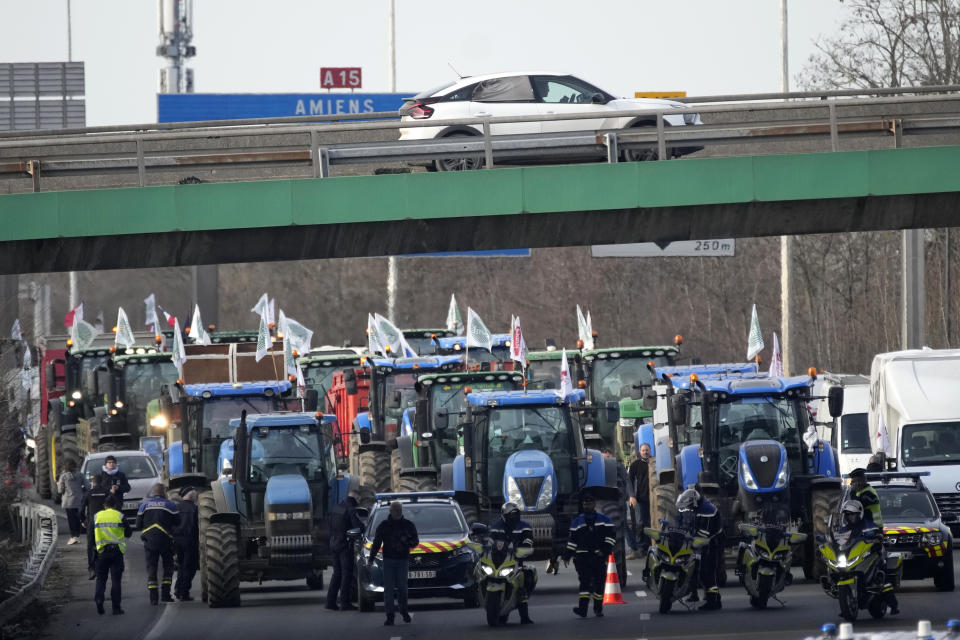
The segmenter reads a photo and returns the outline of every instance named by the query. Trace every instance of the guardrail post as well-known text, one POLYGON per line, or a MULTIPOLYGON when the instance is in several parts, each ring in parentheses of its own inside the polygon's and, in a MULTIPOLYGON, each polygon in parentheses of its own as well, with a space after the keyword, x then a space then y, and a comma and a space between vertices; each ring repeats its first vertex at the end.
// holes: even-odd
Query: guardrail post
POLYGON ((138 174, 138 183, 140 187, 145 186, 145 165, 142 138, 138 137, 136 141, 137 168, 138 174))
POLYGON ((483 122, 484 150, 485 169, 490 169, 494 168, 493 159, 492 142, 490 136, 490 125, 489 120, 485 119, 483 122))
POLYGON ((831 150, 835 152, 839 151, 839 138, 837 122, 836 106, 835 101, 831 99, 828 104, 830 136, 831 144, 831 150))
POLYGON ((313 177, 318 178, 322 176, 322 172, 320 164, 319 141, 319 132, 314 130, 310 132, 311 146, 311 158, 313 170, 313 177))
POLYGON ((33 192, 40 192, 40 160, 29 160, 27 163, 27 172, 32 178, 33 192))
POLYGON ((667 160, 665 139, 664 116, 663 112, 657 112, 657 138, 658 160, 667 160))
POLYGON ((608 133, 604 135, 604 140, 607 150, 607 163, 617 163, 619 159, 618 139, 616 133, 608 133))

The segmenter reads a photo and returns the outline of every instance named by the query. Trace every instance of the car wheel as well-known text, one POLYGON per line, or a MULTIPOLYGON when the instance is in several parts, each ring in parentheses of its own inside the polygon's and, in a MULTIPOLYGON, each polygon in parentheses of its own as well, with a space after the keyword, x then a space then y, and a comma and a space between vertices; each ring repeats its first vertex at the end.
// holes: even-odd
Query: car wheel
POLYGON ((953 550, 951 548, 947 550, 948 556, 948 560, 942 570, 934 576, 934 582, 935 586, 938 591, 953 591, 955 587, 955 582, 953 556, 953 550))
MULTIPOLYGON (((658 160, 659 156, 656 146, 652 148, 625 149, 622 153, 622 160, 628 162, 651 161, 658 160)), ((631 130, 642 129, 651 129, 656 127, 656 122, 640 122, 636 123, 630 127, 631 130)))
MULTIPOLYGON (((484 158, 482 153, 474 156, 464 157, 441 158, 433 161, 431 168, 435 171, 439 172, 477 170, 484 166, 484 158)), ((443 137, 443 139, 460 138, 473 138, 478 136, 462 132, 456 132, 443 137)))

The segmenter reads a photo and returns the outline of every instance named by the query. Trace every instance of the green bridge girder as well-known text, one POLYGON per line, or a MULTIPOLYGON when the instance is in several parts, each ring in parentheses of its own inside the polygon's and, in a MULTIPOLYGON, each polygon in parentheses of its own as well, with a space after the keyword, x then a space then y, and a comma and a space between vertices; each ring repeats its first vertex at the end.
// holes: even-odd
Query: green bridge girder
POLYGON ((0 273, 352 256, 415 252, 752 236, 952 225, 960 183, 960 146, 827 153, 691 159, 660 162, 547 166, 446 173, 423 173, 313 179, 277 180, 0 195, 0 273), (106 258, 99 253, 127 243, 131 249, 106 258), (271 243, 267 250, 253 246, 251 237, 271 243))

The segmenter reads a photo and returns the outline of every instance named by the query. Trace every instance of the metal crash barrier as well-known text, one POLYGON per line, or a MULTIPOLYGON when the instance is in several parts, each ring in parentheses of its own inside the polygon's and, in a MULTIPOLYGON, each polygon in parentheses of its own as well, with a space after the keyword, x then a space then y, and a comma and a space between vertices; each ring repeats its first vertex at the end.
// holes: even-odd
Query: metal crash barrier
POLYGON ((35 598, 42 587, 54 559, 58 534, 58 524, 55 512, 49 507, 28 502, 20 502, 10 505, 10 512, 15 532, 15 540, 30 547, 21 575, 16 584, 6 590, 6 597, 0 604, 0 624, 6 623, 35 598))

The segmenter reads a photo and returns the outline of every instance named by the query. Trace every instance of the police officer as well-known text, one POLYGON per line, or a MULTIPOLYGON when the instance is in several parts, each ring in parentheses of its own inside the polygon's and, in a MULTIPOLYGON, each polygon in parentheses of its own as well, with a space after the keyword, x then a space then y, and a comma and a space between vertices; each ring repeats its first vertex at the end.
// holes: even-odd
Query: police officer
POLYGON ((98 614, 103 615, 106 584, 108 573, 111 579, 112 615, 120 615, 124 613, 121 607, 121 581, 124 568, 124 555, 126 548, 126 538, 131 537, 132 531, 119 510, 123 503, 116 496, 110 495, 105 498, 104 508, 97 513, 90 524, 95 531, 96 559, 96 572, 95 603, 98 614))
MULTIPOLYGON (((698 608, 702 610, 716 610, 721 608, 721 600, 717 580, 718 571, 723 570, 721 564, 723 560, 722 519, 716 507, 692 487, 681 493, 677 500, 677 526, 695 536, 709 539, 710 543, 702 550, 699 568, 699 581, 705 592, 705 603, 698 608)), ((691 601, 696 601, 696 590, 694 588, 691 601)))
POLYGON ((92 580, 96 578, 96 568, 97 548, 95 538, 95 515, 103 509, 107 492, 101 484, 98 476, 93 476, 90 480, 90 490, 84 494, 80 507, 81 523, 87 533, 88 579, 92 580))
POLYGON ((191 486, 185 486, 179 491, 182 501, 178 508, 180 515, 180 524, 177 528, 174 535, 178 570, 174 591, 176 598, 181 601, 191 601, 190 592, 192 581, 199 567, 199 539, 197 502, 198 496, 197 490, 191 486))
POLYGON ((356 609, 351 602, 351 591, 353 580, 354 557, 352 546, 347 536, 348 530, 364 527, 357 512, 359 505, 359 493, 355 490, 350 490, 346 498, 333 508, 330 518, 330 534, 329 545, 332 556, 333 572, 327 593, 326 608, 332 610, 351 610, 356 609))
MULTIPOLYGON (((529 524, 521 519, 521 514, 517 505, 512 502, 506 502, 501 509, 501 518, 492 523, 488 533, 492 539, 501 539, 512 543, 515 549, 528 549, 531 553, 534 547, 533 532, 529 524)), ((523 588, 519 596, 519 604, 517 608, 520 618, 521 624, 532 624, 528 609, 528 600, 534 589, 537 581, 536 568, 524 566, 522 559, 518 558, 517 562, 524 572, 523 588)))
POLYGON ((867 483, 865 476, 866 470, 862 468, 855 468, 849 473, 851 492, 851 498, 860 502, 864 511, 864 518, 868 520, 877 526, 882 528, 883 523, 879 497, 875 489, 867 483))
POLYGON ((166 602, 173 602, 171 595, 171 587, 173 571, 173 558, 174 546, 173 535, 180 522, 180 517, 177 505, 166 498, 164 485, 157 483, 151 489, 149 496, 140 504, 135 527, 140 531, 146 554, 148 589, 151 604, 157 605, 159 600, 166 602), (158 563, 162 558, 163 576, 161 592, 159 598, 157 578, 158 563))
POLYGON ((595 499, 591 493, 584 493, 581 497, 582 512, 575 518, 571 524, 568 544, 563 556, 564 565, 568 566, 570 558, 573 558, 579 581, 579 602, 572 612, 581 617, 586 617, 590 600, 593 600, 594 614, 602 618, 603 596, 605 581, 606 559, 616 544, 616 532, 614 524, 606 515, 596 512, 595 499))

